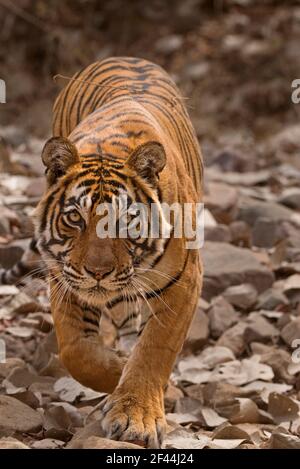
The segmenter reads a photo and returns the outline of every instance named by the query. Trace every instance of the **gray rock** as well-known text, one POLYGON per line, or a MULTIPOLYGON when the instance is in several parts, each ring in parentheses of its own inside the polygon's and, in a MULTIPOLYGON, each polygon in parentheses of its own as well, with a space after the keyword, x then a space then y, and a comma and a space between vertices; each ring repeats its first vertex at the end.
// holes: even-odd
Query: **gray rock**
POLYGON ((11 228, 14 226, 20 226, 20 222, 19 218, 14 211, 11 210, 4 206, 0 206, 0 236, 5 236, 10 234, 11 232, 11 228))
POLYGON ((278 329, 274 326, 266 319, 258 313, 252 313, 249 319, 249 323, 244 331, 244 338, 247 344, 253 342, 266 342, 279 335, 278 329))
POLYGON ((231 242, 231 234, 229 229, 227 225, 220 224, 214 227, 205 227, 204 239, 208 241, 215 241, 229 243, 231 242))
POLYGON ((29 432, 36 433, 41 429, 42 425, 42 418, 40 414, 32 409, 28 406, 13 397, 1 395, 0 398, 0 413, 1 417, 0 422, 0 430, 7 432, 29 432))
POLYGON ((18 127, 11 125, 9 126, 1 127, 1 135, 5 138, 8 143, 14 147, 17 147, 27 142, 27 137, 26 133, 23 128, 18 127))
POLYGON ((246 322, 240 322, 235 325, 224 332, 217 342, 217 345, 224 346, 228 348, 233 352, 236 357, 240 356, 244 352, 246 345, 244 338, 244 331, 247 326, 246 322))
POLYGON ((41 197, 45 191, 46 189, 46 181, 45 177, 38 177, 33 179, 30 185, 26 188, 25 193, 28 197, 41 197))
POLYGON ((29 142, 30 145, 30 149, 28 153, 14 153, 13 158, 14 156, 14 161, 19 167, 23 167, 23 172, 27 175, 44 177, 45 172, 45 168, 42 161, 41 156, 40 157, 45 141, 45 140, 38 141, 35 139, 29 142))
POLYGON ((196 312, 192 322, 184 345, 184 350, 188 349, 194 352, 198 351, 200 349, 207 343, 209 335, 209 320, 207 314, 203 312, 199 307, 196 312))
POLYGON ((289 247, 294 248, 299 250, 300 248, 300 232, 299 227, 291 223, 286 221, 281 223, 282 238, 285 239, 289 247))
POLYGON ((278 307, 281 306, 290 304, 286 296, 280 291, 274 288, 270 288, 261 294, 258 299, 257 305, 257 309, 274 310, 278 307))
POLYGON ((229 302, 221 296, 214 299, 210 308, 208 312, 209 322, 210 331, 213 338, 219 338, 222 334, 225 331, 237 321, 238 317, 234 309, 229 302))
POLYGON ((34 357, 33 364, 35 368, 39 370, 47 366, 52 355, 58 353, 58 347, 56 335, 54 329, 44 337, 40 342, 35 352, 34 357))
MULTIPOLYGON (((234 399, 242 397, 253 397, 256 393, 228 383, 220 381, 216 382, 212 382, 204 385, 202 392, 203 396, 204 404, 210 407, 221 406, 226 403, 230 403, 234 404, 234 399)), ((188 395, 194 394, 197 389, 197 385, 186 388, 188 395)))
POLYGON ((288 368, 291 362, 291 357, 290 353, 285 350, 273 347, 268 351, 261 354, 261 360, 260 358, 261 363, 265 363, 272 367, 274 374, 276 380, 283 381, 289 383, 294 383, 294 377, 288 372, 288 368))
POLYGON ((271 352, 274 352, 275 348, 271 345, 269 345, 259 342, 252 342, 250 345, 251 352, 255 355, 260 355, 267 354, 271 352))
POLYGON ((4 268, 8 269, 14 266, 16 262, 20 260, 24 252, 28 246, 31 240, 29 239, 22 239, 11 242, 13 243, 5 245, 0 245, 0 265, 4 268))
POLYGON ((174 411, 175 405, 178 400, 183 397, 184 397, 182 390, 170 383, 169 383, 165 393, 164 396, 164 401, 165 409, 166 413, 174 411))
POLYGON ((231 237, 231 243, 238 246, 243 247, 250 247, 251 245, 251 231, 250 226, 246 223, 240 220, 237 220, 232 222, 229 226, 231 237))
POLYGON ((273 273, 261 264, 259 262, 250 250, 233 246, 225 243, 213 242, 208 241, 204 245, 202 252, 204 264, 204 272, 203 297, 208 300, 224 291, 228 287, 234 285, 238 285, 242 283, 249 283, 255 287, 259 293, 263 292, 273 284, 274 278, 273 273))
POLYGON ((286 221, 292 219, 293 212, 288 208, 274 202, 267 202, 249 198, 250 197, 245 197, 240 199, 239 204, 239 208, 238 219, 246 222, 252 227, 258 218, 265 218, 273 220, 275 222, 286 221))
POLYGON ((283 168, 284 174, 288 173, 290 177, 293 177, 299 180, 299 176, 296 171, 299 170, 299 156, 300 142, 299 138, 300 134, 300 129, 299 122, 293 125, 282 126, 280 131, 272 137, 269 143, 270 149, 273 158, 277 158, 283 162, 283 168))
POLYGON ((205 230, 208 229, 212 228, 216 228, 218 226, 217 222, 211 212, 206 208, 204 208, 204 224, 205 230))
POLYGON ((227 288, 223 293, 224 298, 231 304, 242 310, 247 310, 252 307, 255 303, 257 299, 257 290, 253 285, 249 284, 241 284, 243 285, 238 285, 227 288))
POLYGON ((189 64, 185 67, 184 72, 184 76, 187 78, 194 80, 198 80, 206 76, 209 70, 209 64, 206 62, 200 62, 196 63, 189 64))
POLYGON ((288 313, 285 313, 279 318, 277 322, 277 326, 280 331, 283 330, 284 327, 292 321, 292 315, 288 313))
POLYGON ((213 163, 218 165, 223 171, 228 172, 234 172, 243 173, 247 171, 252 171, 255 167, 255 163, 254 158, 249 157, 249 155, 239 152, 234 149, 228 149, 223 150, 214 157, 213 163))
POLYGON ((296 304, 299 299, 300 291, 300 274, 293 274, 285 279, 283 282, 278 282, 282 289, 284 293, 288 298, 291 303, 295 303, 296 304))
POLYGON ((23 443, 17 439, 12 437, 4 437, 0 439, 0 449, 31 449, 23 443))
MULTIPOLYGON (((22 321, 33 321, 32 326, 29 327, 34 327, 40 330, 45 333, 47 333, 51 330, 53 329, 53 319, 51 314, 49 313, 41 312, 38 312, 34 313, 30 313, 27 318, 26 318, 22 321)), ((20 325, 22 325, 21 322, 20 325)), ((22 324, 25 325, 27 324, 22 324)))
POLYGON ((79 439, 75 441, 71 440, 71 444, 66 447, 69 449, 105 449, 109 450, 122 449, 142 449, 142 447, 133 443, 128 442, 118 441, 108 439, 95 436, 91 436, 85 440, 81 440, 79 439))
POLYGON ((26 294, 20 291, 17 295, 13 296, 11 300, 2 308, 0 308, 0 317, 12 317, 16 315, 29 313, 38 311, 42 308, 38 303, 26 294))
POLYGON ((220 181, 220 182, 235 186, 244 186, 248 187, 255 186, 259 184, 266 183, 270 179, 271 173, 268 169, 264 170, 249 172, 242 173, 238 172, 231 172, 217 171, 214 167, 206 169, 206 178, 209 180, 220 181))
MULTIPOLYGON (((0 221, 0 236, 3 237, 4 237, 10 234, 10 225, 9 221, 5 218, 1 218, 0 221)), ((1 215, 1 206, 0 208, 0 217, 1 215)))
POLYGON ((268 448, 273 449, 300 449, 300 440, 297 436, 278 432, 273 432, 268 443, 268 448))
POLYGON ((293 342, 300 339, 300 317, 299 317, 295 320, 293 320, 286 324, 281 331, 281 336, 285 343, 292 347, 293 343, 293 342))
POLYGON ((278 200, 281 204, 285 205, 290 208, 295 209, 300 209, 300 189, 296 187, 292 187, 294 188, 288 188, 284 190, 278 200))
POLYGON ((0 363, 0 379, 5 379, 10 374, 13 369, 19 367, 24 367, 24 369, 26 365, 25 362, 20 358, 14 357, 8 357, 4 363, 0 363))
POLYGON ((71 441, 67 445, 67 449, 95 449, 99 448, 104 449, 136 449, 140 448, 139 446, 129 443, 111 440, 106 439, 103 430, 98 420, 87 425, 83 428, 78 430, 75 434, 71 441))
POLYGON ((219 223, 223 223, 227 224, 231 222, 235 219, 237 212, 237 204, 238 194, 235 188, 228 185, 217 182, 209 182, 208 186, 208 193, 204 195, 204 201, 205 205, 212 213, 215 218, 219 223))
POLYGON ((156 51, 165 55, 169 55, 181 48, 181 47, 183 43, 183 38, 181 35, 177 35, 173 34, 175 35, 169 35, 161 38, 156 41, 155 46, 156 51))
POLYGON ((271 55, 276 51, 276 43, 275 45, 273 40, 269 42, 265 40, 257 39, 253 39, 248 41, 247 42, 243 48, 242 53, 246 60, 248 60, 255 57, 255 58, 260 57, 267 57, 271 55))
POLYGON ((252 235, 252 244, 257 247, 270 248, 274 246, 282 237, 280 227, 277 221, 273 219, 264 217, 258 217, 255 221, 253 228, 252 235))
POLYGON ((65 444, 65 442, 60 440, 48 438, 40 440, 34 442, 31 447, 35 449, 55 449, 63 447, 65 444))

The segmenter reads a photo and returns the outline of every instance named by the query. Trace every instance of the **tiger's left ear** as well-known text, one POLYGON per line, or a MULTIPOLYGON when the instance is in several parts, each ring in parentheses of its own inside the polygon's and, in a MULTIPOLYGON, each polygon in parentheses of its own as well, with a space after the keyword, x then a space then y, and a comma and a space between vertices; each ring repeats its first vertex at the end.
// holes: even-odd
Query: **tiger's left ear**
POLYGON ((69 167, 79 162, 79 156, 75 145, 70 141, 66 138, 60 137, 53 137, 48 140, 45 145, 42 152, 42 161, 46 167, 46 171, 48 182, 50 185, 55 183, 58 179, 64 175, 69 167))
POLYGON ((151 185, 156 185, 159 173, 162 171, 165 166, 166 162, 166 154, 164 149, 162 145, 158 142, 154 141, 150 141, 137 147, 129 157, 127 161, 127 165, 132 169, 140 176, 148 181, 151 185))

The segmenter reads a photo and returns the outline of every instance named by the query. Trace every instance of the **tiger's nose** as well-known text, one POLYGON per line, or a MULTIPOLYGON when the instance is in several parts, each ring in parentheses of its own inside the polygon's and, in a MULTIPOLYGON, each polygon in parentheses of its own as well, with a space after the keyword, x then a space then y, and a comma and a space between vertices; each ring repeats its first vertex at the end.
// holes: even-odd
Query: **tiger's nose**
POLYGON ((108 266, 95 267, 89 266, 85 266, 85 269, 89 275, 93 276, 97 281, 101 280, 105 277, 109 275, 114 269, 114 267, 110 265, 111 266, 106 265, 108 266))

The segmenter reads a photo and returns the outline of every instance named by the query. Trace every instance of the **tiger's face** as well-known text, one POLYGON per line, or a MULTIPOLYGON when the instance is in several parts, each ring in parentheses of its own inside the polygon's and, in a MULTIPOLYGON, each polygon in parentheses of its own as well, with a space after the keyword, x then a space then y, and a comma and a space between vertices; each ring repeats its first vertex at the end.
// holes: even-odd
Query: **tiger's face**
MULTIPOLYGON (((104 213, 99 211, 99 205, 110 204, 116 208, 116 203, 125 193, 129 204, 137 200, 143 202, 146 207, 154 203, 159 204, 156 187, 158 175, 165 165, 165 153, 162 146, 155 141, 139 146, 125 162, 116 157, 100 155, 98 151, 79 155, 75 147, 69 140, 58 137, 49 140, 44 147, 42 158, 45 165, 49 187, 35 212, 36 227, 39 249, 48 267, 51 281, 61 285, 63 291, 72 291, 87 302, 100 303, 110 300, 123 289, 140 288, 137 279, 140 269, 147 269, 163 252, 164 240, 147 237, 132 237, 119 238, 117 229, 115 236, 99 237, 99 223, 103 222, 104 213)), ((131 216, 123 209, 122 216, 126 215, 126 220, 131 223, 131 216)), ((120 220, 120 212, 113 221, 118 227, 120 220)))

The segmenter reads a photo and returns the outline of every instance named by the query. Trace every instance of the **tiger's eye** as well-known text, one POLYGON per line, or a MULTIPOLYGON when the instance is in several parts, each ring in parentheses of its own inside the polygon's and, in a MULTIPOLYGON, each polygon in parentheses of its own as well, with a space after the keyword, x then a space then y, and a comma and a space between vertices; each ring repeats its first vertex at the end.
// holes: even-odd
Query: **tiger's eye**
POLYGON ((67 219, 70 223, 77 224, 81 221, 81 215, 75 210, 73 211, 72 211, 67 214, 66 215, 67 219))

